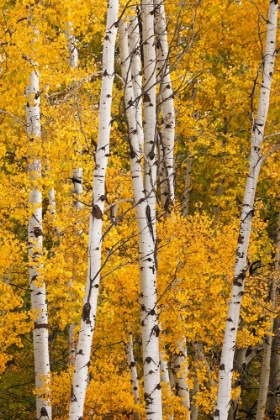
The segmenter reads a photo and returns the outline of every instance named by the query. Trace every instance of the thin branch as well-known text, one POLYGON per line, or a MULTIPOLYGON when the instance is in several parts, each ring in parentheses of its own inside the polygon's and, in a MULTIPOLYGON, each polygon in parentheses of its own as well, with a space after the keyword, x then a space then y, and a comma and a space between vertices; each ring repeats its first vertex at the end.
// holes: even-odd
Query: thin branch
POLYGON ((268 138, 280 135, 280 132, 278 132, 273 134, 265 136, 264 135, 264 140, 268 138))
POLYGON ((7 111, 1 110, 0 109, 0 113, 2 113, 8 115, 12 118, 16 120, 19 123, 24 126, 26 126, 26 123, 24 122, 16 116, 13 114, 7 111))
POLYGON ((280 141, 278 142, 267 152, 263 155, 261 159, 263 164, 264 160, 280 148, 280 141))

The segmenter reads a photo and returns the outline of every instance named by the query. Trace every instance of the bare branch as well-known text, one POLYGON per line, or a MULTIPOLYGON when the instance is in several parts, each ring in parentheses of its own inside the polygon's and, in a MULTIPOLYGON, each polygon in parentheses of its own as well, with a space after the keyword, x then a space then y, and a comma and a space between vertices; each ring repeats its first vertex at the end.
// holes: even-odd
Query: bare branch
POLYGON ((263 155, 261 159, 262 159, 262 164, 264 161, 264 160, 280 148, 280 141, 278 142, 269 150, 263 155))
POLYGON ((24 126, 26 126, 26 123, 24 122, 19 118, 13 114, 7 111, 1 110, 0 109, 0 113, 8 115, 12 118, 16 120, 19 123, 24 126))

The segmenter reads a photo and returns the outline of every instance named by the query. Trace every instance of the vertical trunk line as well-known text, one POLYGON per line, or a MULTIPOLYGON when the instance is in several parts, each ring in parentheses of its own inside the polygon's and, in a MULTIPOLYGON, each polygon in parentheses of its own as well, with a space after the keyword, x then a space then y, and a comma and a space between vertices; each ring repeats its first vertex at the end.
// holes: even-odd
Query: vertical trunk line
MULTIPOLYGON (((135 104, 136 104, 135 97, 130 68, 130 58, 128 44, 127 26, 126 22, 122 21, 120 27, 120 49, 122 76, 125 82, 124 87, 124 98, 127 122, 128 126, 128 137, 130 152, 130 166, 132 178, 134 200, 136 209, 136 217, 139 234, 139 255, 140 277, 140 300, 142 335, 143 367, 144 379, 144 394, 146 413, 146 420, 162 420, 162 412, 159 353, 159 330, 157 310, 156 271, 157 273, 157 250, 155 236, 155 220, 153 210, 155 207, 155 194, 154 190, 150 188, 151 178, 149 173, 149 193, 144 186, 143 178, 147 179, 146 172, 143 177, 141 161, 142 156, 138 134, 135 104)), ((145 145, 147 141, 146 129, 144 139, 145 145)), ((149 120, 145 122, 149 126, 149 120)))
MULTIPOLYGON (((133 345, 133 341, 132 334, 130 334, 129 341, 126 345, 126 352, 128 365, 130 372, 130 374, 131 388, 134 399, 134 403, 136 404, 140 404, 140 400, 139 387, 137 370, 136 363, 134 359, 133 345)), ((133 411, 133 420, 140 420, 141 418, 140 414, 135 411, 133 411)))
POLYGON ((170 212, 173 204, 174 198, 174 152, 175 130, 175 119, 174 96, 170 74, 169 61, 169 52, 167 34, 167 27, 163 0, 154 0, 155 32, 156 60, 157 79, 159 84, 159 106, 161 109, 162 122, 161 131, 158 135, 159 149, 159 165, 160 181, 161 195, 163 207, 167 212, 170 212))
POLYGON ((108 3, 106 29, 103 47, 103 58, 102 65, 103 71, 99 110, 98 140, 95 158, 95 165, 93 177, 93 186, 92 209, 90 216, 88 253, 88 271, 85 295, 83 305, 80 328, 75 365, 74 376, 71 391, 69 418, 71 420, 80 420, 83 416, 84 404, 88 382, 88 371, 90 362, 92 338, 94 333, 100 277, 101 265, 102 232, 105 195, 105 181, 107 165, 110 151, 111 108, 113 84, 115 72, 114 66, 115 46, 118 24, 118 10, 119 4, 118 0, 109 0, 108 3))
MULTIPOLYGON (((35 68, 30 75, 30 83, 26 88, 26 99, 27 97, 26 110, 27 134, 29 139, 28 154, 28 167, 29 177, 32 187, 29 197, 29 201, 30 217, 28 227, 28 242, 29 272, 32 308, 35 315, 33 334, 34 357, 35 367, 35 376, 36 390, 45 389, 45 393, 49 393, 49 385, 50 367, 48 343, 48 316, 46 298, 46 289, 44 280, 39 278, 40 260, 43 250, 42 211, 42 194, 40 185, 41 175, 41 162, 36 149, 36 145, 41 138, 40 110, 39 75, 37 65, 34 65, 35 68)), ((51 420, 52 416, 51 402, 36 391, 36 411, 38 420, 42 416, 47 416, 51 420)))
POLYGON ((248 249, 251 232, 255 195, 261 165, 263 161, 261 152, 267 115, 269 106, 271 84, 274 68, 276 44, 277 17, 278 11, 278 3, 273 1, 269 3, 267 26, 266 48, 263 58, 264 67, 263 71, 258 110, 256 121, 252 115, 252 136, 250 162, 249 172, 247 177, 242 211, 241 216, 237 250, 232 290, 228 311, 221 358, 219 369, 219 374, 218 397, 214 412, 214 420, 227 420, 231 397, 233 360, 236 344, 236 339, 243 293, 246 279, 246 272, 248 249))

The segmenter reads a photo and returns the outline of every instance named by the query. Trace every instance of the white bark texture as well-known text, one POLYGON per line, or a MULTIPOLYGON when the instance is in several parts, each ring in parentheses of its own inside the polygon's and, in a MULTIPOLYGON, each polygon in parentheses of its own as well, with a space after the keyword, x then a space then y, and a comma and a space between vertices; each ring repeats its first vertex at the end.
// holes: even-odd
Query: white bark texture
MULTIPOLYGON (((137 404, 141 403, 140 402, 139 387, 137 371, 136 363, 134 359, 133 344, 132 334, 130 334, 130 338, 129 341, 126 346, 126 352, 128 364, 130 372, 130 377, 132 393, 134 398, 134 402, 137 404)), ((133 420, 140 420, 141 417, 139 413, 135 412, 133 412, 133 420)))
MULTIPOLYGON (((68 57, 69 66, 75 70, 78 66, 78 51, 76 47, 76 40, 73 34, 71 29, 72 25, 69 21, 67 24, 68 28, 66 31, 67 44, 67 48, 69 53, 69 59, 68 57)), ((82 184, 83 170, 82 168, 74 168, 73 171, 72 181, 73 183, 73 193, 78 197, 82 194, 83 190, 82 184)), ((78 209, 82 209, 82 203, 78 199, 74 201, 74 206, 78 209)))
POLYGON ((182 340, 177 342, 177 346, 176 353, 172 355, 172 370, 174 375, 176 395, 180 397, 183 406, 189 410, 186 420, 189 420, 190 416, 190 404, 189 389, 187 384, 188 374, 188 366, 187 349, 186 340, 182 340))
POLYGON ((269 3, 266 44, 263 60, 263 76, 260 91, 260 96, 257 117, 252 126, 252 140, 249 172, 247 177, 242 211, 240 225, 232 291, 229 306, 219 371, 218 397, 214 412, 214 419, 221 420, 226 420, 230 406, 233 361, 236 343, 236 338, 243 292, 245 284, 248 249, 251 231, 255 194, 260 170, 263 160, 261 152, 264 135, 264 130, 268 112, 269 104, 271 83, 274 69, 276 42, 277 16, 278 12, 278 5, 273 1, 269 3))
POLYGON ((161 193, 164 209, 168 211, 174 200, 174 150, 175 128, 175 118, 174 97, 171 80, 168 60, 169 56, 169 52, 167 34, 167 27, 165 15, 164 4, 163 0, 154 0, 155 19, 156 51, 156 64, 157 76, 159 83, 159 106, 161 106, 162 118, 162 123, 161 132, 158 137, 160 154, 160 175, 161 193))
POLYGON ((170 384, 169 376, 168 365, 164 358, 162 354, 160 352, 160 363, 161 377, 161 381, 168 384, 169 382, 170 384))
MULTIPOLYGON (((69 53, 68 61, 71 68, 76 69, 78 66, 78 51, 76 47, 76 41, 75 37, 72 32, 71 28, 72 26, 71 22, 68 22, 67 25, 68 29, 66 31, 67 44, 67 48, 69 53)), ((82 203, 78 200, 83 191, 82 181, 83 181, 83 168, 74 168, 72 176, 73 188, 72 192, 75 196, 74 202, 74 206, 79 210, 83 207, 82 203)), ((69 364, 74 366, 76 357, 76 345, 74 335, 76 324, 69 324, 69 364)), ((68 284, 72 289, 72 278, 68 284)))
POLYGON ((48 319, 45 284, 42 279, 38 280, 40 265, 39 259, 42 254, 43 239, 42 226, 42 194, 39 186, 41 175, 41 163, 33 149, 33 147, 41 136, 40 113, 39 76, 37 69, 31 72, 30 83, 26 90, 27 103, 26 108, 27 133, 29 140, 28 156, 29 162, 28 166, 29 176, 32 186, 32 190, 29 197, 29 206, 31 214, 28 226, 28 247, 30 284, 32 307, 35 317, 34 323, 33 338, 35 370, 35 376, 36 388, 41 390, 41 391, 36 393, 36 413, 38 419, 44 416, 52 419, 52 411, 50 401, 43 398, 44 391, 43 390, 46 385, 48 388, 50 369, 49 361, 48 338, 48 319))
MULTIPOLYGON (((141 152, 138 137, 136 115, 134 90, 131 78, 128 44, 127 27, 125 21, 120 24, 120 50, 121 58, 122 76, 125 81, 125 95, 124 95, 126 114, 128 125, 128 138, 130 149, 130 165, 132 177, 134 199, 136 210, 136 216, 139 234, 139 255, 140 277, 141 314, 142 336, 142 345, 144 369, 144 393, 146 413, 146 420, 162 420, 159 349, 159 329, 156 302, 156 288, 157 254, 155 235, 155 224, 152 215, 151 206, 155 205, 151 197, 151 181, 147 184, 150 189, 148 193, 144 188, 141 160, 141 152)), ((144 144, 151 138, 145 135, 144 144)))
MULTIPOLYGON (((161 352, 160 355, 160 363, 161 381, 166 384, 167 384, 169 393, 172 394, 172 391, 169 376, 168 364, 164 358, 164 357, 161 352)), ((173 420, 174 416, 173 414, 168 413, 167 416, 167 420, 173 420)))
POLYGON ((238 374, 235 385, 234 383, 232 387, 238 386, 239 390, 237 397, 233 400, 232 399, 231 403, 228 416, 228 420, 235 420, 237 415, 238 405, 241 395, 241 388, 240 384, 241 384, 243 380, 243 376, 246 369, 246 355, 247 349, 245 348, 241 348, 235 350, 233 370, 238 373, 238 374))
POLYGON ((67 24, 68 29, 65 32, 65 33, 67 40, 67 47, 69 55, 68 59, 69 65, 70 67, 75 69, 76 68, 78 67, 78 51, 76 45, 76 41, 75 37, 72 33, 72 24, 73 23, 69 22, 67 24))
POLYGON ((142 108, 142 83, 141 60, 141 45, 140 47, 141 39, 139 30, 138 17, 131 18, 128 27, 128 44, 130 57, 131 75, 135 101, 134 105, 137 125, 137 131, 139 143, 139 147, 142 152, 143 148, 144 138, 142 123, 143 125, 142 108))
POLYGON ((80 208, 81 210, 83 206, 82 204, 79 200, 79 196, 82 194, 83 190, 82 182, 83 180, 83 169, 81 168, 74 168, 73 171, 73 175, 72 179, 73 185, 73 193, 77 198, 74 202, 75 207, 79 210, 80 208))
POLYGON ((118 11, 118 0, 109 0, 108 4, 106 30, 103 48, 103 72, 99 111, 98 141, 96 153, 95 165, 93 179, 93 190, 92 209, 90 217, 88 254, 88 274, 78 342, 73 383, 71 391, 70 414, 69 416, 70 420, 80 420, 83 416, 84 404, 86 391, 88 383, 88 369, 90 361, 92 339, 94 330, 97 306, 97 302, 100 279, 102 238, 102 220, 104 208, 105 194, 105 180, 109 151, 111 119, 111 110, 112 94, 114 75, 114 65, 115 43, 117 31, 118 11))
POLYGON ((156 59, 155 48, 154 25, 154 9, 153 0, 141 1, 142 36, 144 67, 143 94, 144 116, 143 126, 144 134, 144 150, 145 158, 144 181, 144 185, 151 211, 152 224, 154 224, 155 218, 155 208, 156 200, 155 196, 157 169, 156 160, 157 121, 156 102, 156 59))

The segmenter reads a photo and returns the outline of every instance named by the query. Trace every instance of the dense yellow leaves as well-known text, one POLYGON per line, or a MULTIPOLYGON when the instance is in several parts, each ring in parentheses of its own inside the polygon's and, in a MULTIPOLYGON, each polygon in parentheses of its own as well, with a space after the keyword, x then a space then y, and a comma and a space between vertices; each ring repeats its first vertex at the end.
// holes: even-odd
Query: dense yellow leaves
MULTIPOLYGON (((5 389, 22 382, 30 383, 26 402, 6 394, 5 405, 9 418, 29 418, 34 409, 31 334, 35 314, 31 312, 28 278, 27 235, 29 194, 32 187, 28 174, 28 145, 25 122, 25 92, 31 70, 39 70, 42 136, 32 143, 33 157, 42 160, 42 178, 35 181, 43 195, 43 251, 38 260, 40 271, 38 283, 46 281, 49 316, 52 404, 55 419, 67 419, 72 371, 69 365, 69 325, 77 325, 81 317, 87 267, 88 226, 91 208, 92 177, 95 164, 100 86, 101 52, 107 3, 99 0, 78 2, 71 1, 1 1, 0 26, 1 97, 0 116, 0 221, 1 227, 0 250, 0 372, 5 389), (84 209, 77 210, 74 206, 72 175, 76 167, 83 167, 83 193, 79 197, 84 209), (78 69, 69 68, 66 33, 67 27, 75 37, 79 55, 78 69), (52 187, 55 191, 55 215, 51 211, 48 194, 52 187)), ((176 198, 170 217, 165 217, 163 209, 158 205, 157 247, 159 264, 157 285, 161 351, 169 362, 180 340, 187 339, 189 376, 186 380, 192 393, 196 380, 200 387, 190 401, 198 407, 201 420, 210 419, 216 395, 219 359, 232 280, 238 229, 250 143, 251 120, 261 80, 257 73, 261 63, 267 2, 216 1, 166 3, 169 35, 171 76, 173 81, 177 121, 175 150, 176 198), (186 160, 192 157, 190 213, 186 219, 180 215, 185 181, 186 160), (202 343, 204 358, 197 360, 193 343, 202 343)), ((97 420, 105 416, 115 420, 130 419, 133 411, 143 414, 143 378, 141 352, 140 297, 138 258, 138 235, 128 158, 129 148, 123 105, 123 84, 117 59, 111 123, 111 145, 106 182, 103 247, 100 293, 90 368, 90 381, 86 398, 85 419, 97 420), (134 352, 140 383, 141 404, 134 404, 125 350, 131 332, 133 336, 134 352), (118 203, 115 220, 111 208, 118 203)), ((264 163, 258 188, 243 305, 236 348, 252 348, 261 343, 271 324, 270 285, 273 278, 277 214, 279 210, 279 157, 276 152, 264 163), (254 273, 250 273, 250 265, 259 259, 262 266, 254 273)), ((162 383, 164 416, 175 413, 177 419, 186 419, 186 412, 174 387, 162 383)), ((279 132, 279 62, 275 72, 266 136, 279 132)), ((278 136, 265 139, 264 152, 270 151, 278 136)), ((124 18, 135 15, 135 4, 128 3, 124 18)), ((232 393, 233 400, 239 394, 237 386, 232 393)), ((259 371, 258 360, 253 367, 259 371)))

